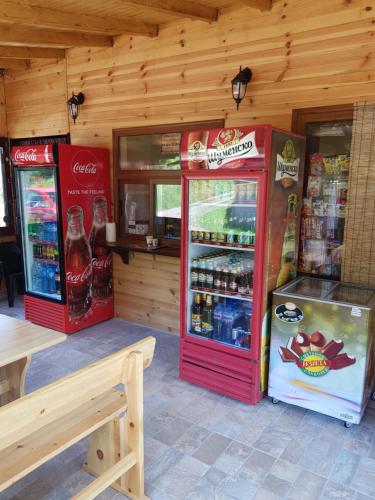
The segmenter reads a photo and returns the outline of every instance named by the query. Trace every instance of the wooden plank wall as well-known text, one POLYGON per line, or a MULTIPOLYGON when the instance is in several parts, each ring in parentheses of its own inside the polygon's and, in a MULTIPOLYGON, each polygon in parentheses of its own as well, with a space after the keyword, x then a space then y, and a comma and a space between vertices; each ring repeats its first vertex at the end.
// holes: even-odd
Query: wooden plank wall
MULTIPOLYGON (((7 118, 10 137, 65 133, 69 131, 65 106, 66 94, 83 91, 86 99, 76 124, 70 124, 71 142, 112 148, 112 128, 225 118, 227 126, 261 123, 269 123, 286 129, 290 129, 292 109, 362 101, 375 97, 375 0, 274 0, 272 11, 262 13, 234 2, 220 16, 218 22, 207 25, 201 22, 184 20, 162 27, 157 39, 118 37, 113 48, 90 49, 86 48, 69 50, 66 63, 55 61, 47 65, 34 64, 26 71, 11 71, 6 79, 7 118), (237 112, 231 96, 230 81, 237 72, 240 65, 251 67, 254 75, 245 99, 237 112)), ((130 314, 142 321, 145 308, 154 314, 151 299, 140 304, 139 297, 119 281, 115 289, 116 312, 121 317, 130 314)), ((124 277, 130 270, 116 258, 114 275, 124 277)), ((169 310, 177 322, 178 306, 171 303, 169 310)))
POLYGON ((116 300, 115 308, 117 316, 127 320, 163 330, 169 332, 178 334, 179 330, 180 269, 178 258, 133 252, 130 256, 129 265, 123 265, 120 258, 116 255, 114 259, 114 288, 116 300))
POLYGON ((9 138, 14 138, 66 134, 68 129, 68 119, 66 109, 67 92, 66 79, 66 60, 48 60, 40 62, 31 62, 29 70, 11 70, 7 71, 5 82, 6 90, 6 107, 9 138))

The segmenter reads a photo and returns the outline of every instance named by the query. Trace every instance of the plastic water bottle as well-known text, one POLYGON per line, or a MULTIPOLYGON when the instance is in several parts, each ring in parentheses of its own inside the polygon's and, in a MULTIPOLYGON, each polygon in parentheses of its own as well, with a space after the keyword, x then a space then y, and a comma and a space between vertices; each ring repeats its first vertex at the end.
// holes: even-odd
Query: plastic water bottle
POLYGON ((47 266, 44 262, 42 265, 41 263, 41 291, 44 293, 48 293, 48 279, 47 266))
POLYGON ((58 222, 54 221, 52 222, 51 223, 51 242, 56 243, 57 241, 57 223, 58 222))
POLYGON ((233 322, 234 316, 232 307, 227 305, 223 313, 222 318, 222 340, 223 342, 228 344, 232 344, 232 332, 233 322))
POLYGON ((55 276, 56 266, 52 265, 47 265, 47 275, 48 289, 48 293, 51 294, 56 294, 56 285, 55 276))
POLYGON ((222 340, 222 313, 223 307, 222 305, 219 301, 215 307, 213 314, 213 339, 218 340, 222 340))
POLYGON ((34 262, 32 266, 31 275, 32 273, 32 290, 34 291, 38 291, 38 263, 36 262, 34 262))

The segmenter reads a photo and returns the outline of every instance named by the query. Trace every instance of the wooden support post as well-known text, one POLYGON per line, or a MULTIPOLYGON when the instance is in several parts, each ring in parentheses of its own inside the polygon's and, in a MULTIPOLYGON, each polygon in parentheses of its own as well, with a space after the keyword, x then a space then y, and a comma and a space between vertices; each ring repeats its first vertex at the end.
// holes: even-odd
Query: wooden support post
POLYGON ((26 373, 31 360, 31 355, 30 355, 0 368, 0 378, 3 389, 3 394, 0 393, 0 407, 12 401, 21 397, 25 394, 25 389, 24 389, 26 373), (9 389, 5 392, 4 388, 8 388, 9 389))
POLYGON ((128 407, 127 418, 123 421, 126 425, 126 429, 123 430, 127 440, 127 448, 128 452, 134 452, 136 456, 136 464, 121 479, 124 483, 125 494, 130 498, 137 500, 145 500, 149 498, 144 495, 144 435, 143 390, 143 354, 139 352, 132 352, 129 356, 130 372, 128 372, 129 376, 123 381, 126 386, 126 391, 128 407))

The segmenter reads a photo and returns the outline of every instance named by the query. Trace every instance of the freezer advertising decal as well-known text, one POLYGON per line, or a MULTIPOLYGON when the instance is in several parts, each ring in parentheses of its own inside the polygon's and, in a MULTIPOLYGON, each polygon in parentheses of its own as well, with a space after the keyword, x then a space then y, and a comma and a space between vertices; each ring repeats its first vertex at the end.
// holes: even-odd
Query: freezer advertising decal
POLYGON ((46 145, 24 146, 12 147, 12 163, 15 165, 29 166, 42 165, 53 165, 54 163, 53 148, 51 144, 46 145))
POLYGON ((286 188, 290 187, 296 182, 298 182, 299 167, 300 163, 300 158, 296 157, 295 147, 293 141, 290 139, 286 141, 281 154, 277 154, 276 161, 276 175, 275 180, 280 181, 283 187, 286 188))
POLYGON ((325 375, 331 370, 339 370, 355 364, 356 358, 345 353, 340 353, 344 347, 344 341, 333 339, 328 341, 325 335, 320 331, 316 331, 309 335, 304 332, 300 332, 295 336, 289 338, 285 347, 279 346, 279 355, 284 363, 295 363, 300 370, 307 375, 314 377, 320 377, 325 375))
POLYGON ((240 129, 225 129, 218 134, 211 147, 208 147, 207 152, 208 169, 215 169, 223 167, 238 158, 246 159, 258 156, 258 152, 255 143, 255 131, 245 135, 240 129))
POLYGON ((64 166, 65 171, 61 182, 70 177, 67 183, 66 195, 64 199, 66 223, 65 228, 65 253, 67 297, 69 321, 73 324, 80 324, 96 313, 99 309, 108 305, 112 307, 112 253, 106 245, 106 238, 105 233, 108 220, 109 194, 108 172, 105 171, 105 165, 102 158, 94 150, 77 148, 64 166))
POLYGON ((260 164, 258 158, 264 159, 264 142, 265 132, 264 128, 255 129, 250 127, 244 127, 240 128, 232 128, 185 132, 182 137, 181 144, 181 159, 182 167, 191 170, 204 169, 208 169, 212 170, 226 168, 234 169, 252 166, 264 166, 263 160, 260 164))
MULTIPOLYGON (((269 382, 268 395, 276 399, 335 417, 351 423, 359 423, 367 402, 366 395, 372 385, 374 373, 369 335, 372 336, 368 310, 362 309, 362 317, 352 317, 351 307, 330 302, 273 294, 269 382), (303 314, 302 322, 287 322, 279 317, 280 306, 284 306, 292 301, 303 314)), ((309 281, 308 284, 311 288, 311 294, 316 293, 309 281)))

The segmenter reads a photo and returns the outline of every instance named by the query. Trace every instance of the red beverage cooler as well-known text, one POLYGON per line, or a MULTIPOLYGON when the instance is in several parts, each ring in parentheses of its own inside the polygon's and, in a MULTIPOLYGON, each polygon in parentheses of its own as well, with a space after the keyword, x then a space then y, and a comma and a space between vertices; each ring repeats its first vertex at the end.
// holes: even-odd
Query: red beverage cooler
POLYGON ((21 146, 12 148, 12 161, 15 171, 18 213, 22 236, 26 291, 24 299, 26 319, 38 324, 67 333, 71 333, 99 322, 113 317, 112 272, 112 254, 105 245, 105 231, 110 205, 110 175, 107 149, 60 144, 55 145, 21 146))
POLYGON ((255 404, 263 395, 267 383, 270 309, 270 292, 296 276, 305 147, 304 138, 266 125, 188 132, 184 133, 181 140, 181 156, 183 175, 182 249, 180 374, 181 378, 247 403, 255 404))

